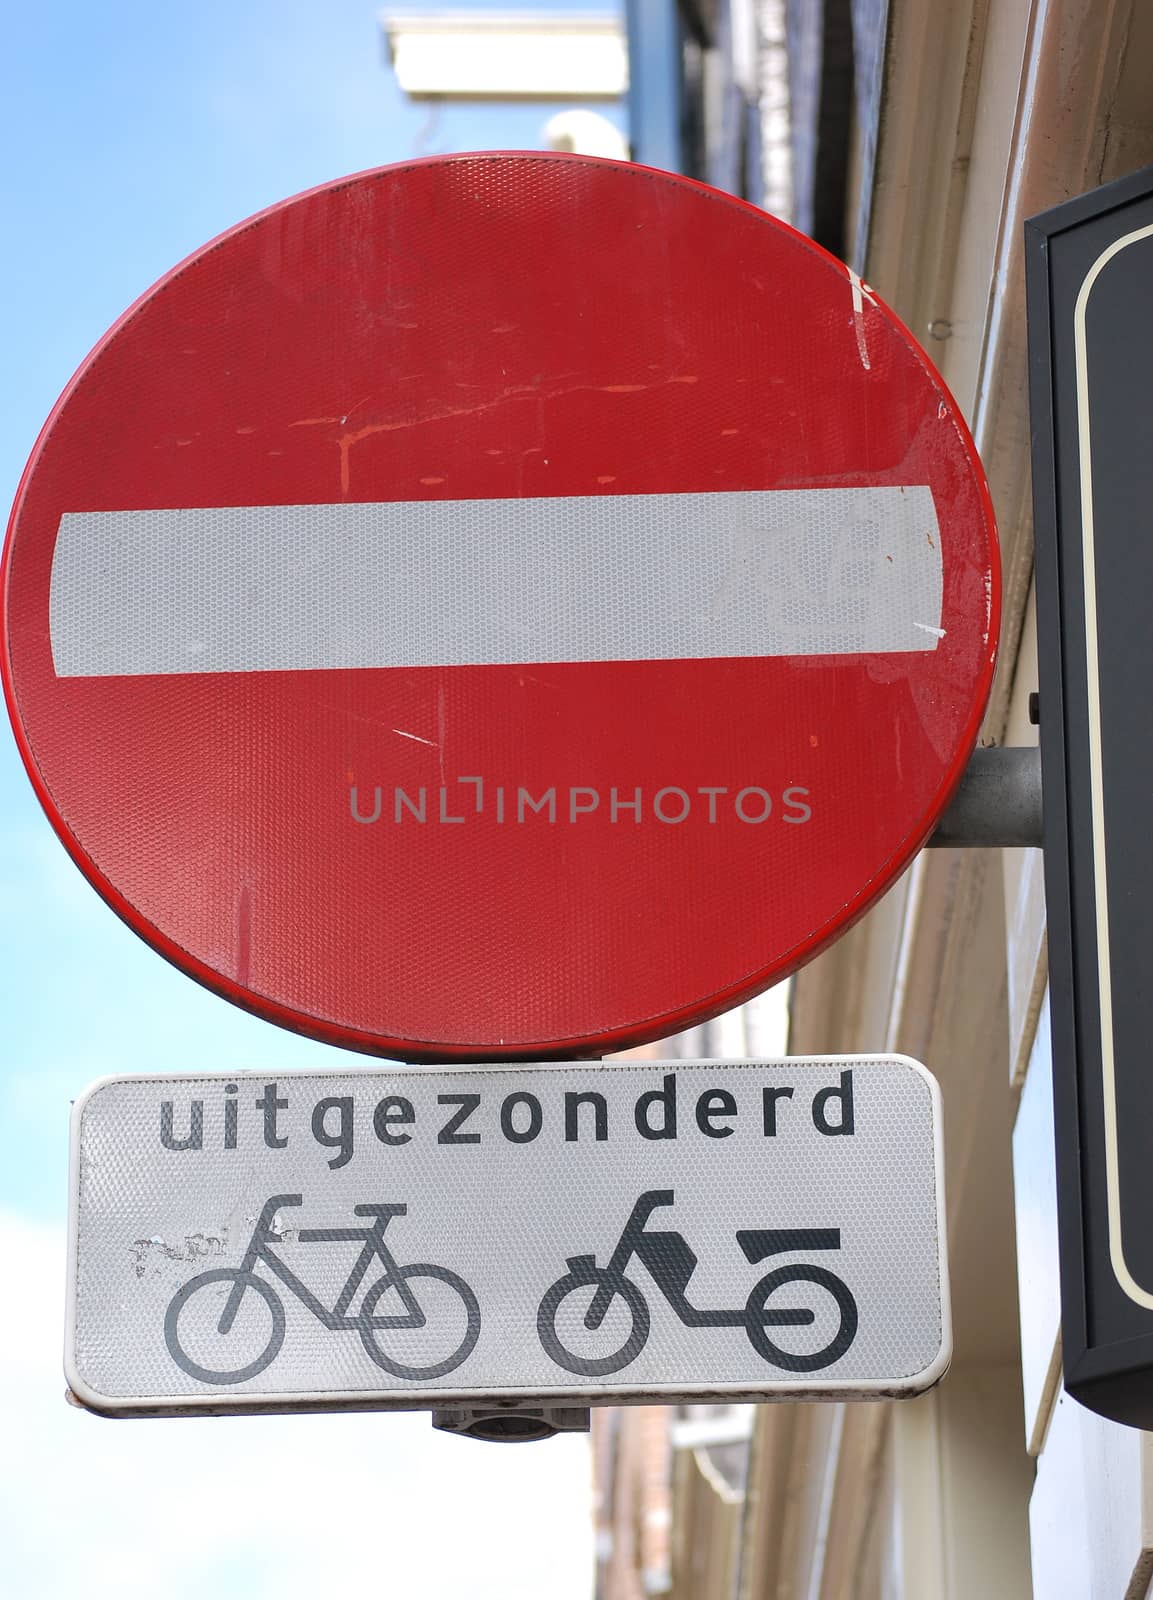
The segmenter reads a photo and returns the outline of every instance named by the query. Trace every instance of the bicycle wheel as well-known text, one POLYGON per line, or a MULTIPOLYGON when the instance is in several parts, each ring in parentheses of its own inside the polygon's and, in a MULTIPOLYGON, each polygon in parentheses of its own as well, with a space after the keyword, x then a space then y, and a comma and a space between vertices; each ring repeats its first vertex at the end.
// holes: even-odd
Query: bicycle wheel
MULTIPOLYGON (((814 1264, 803 1263, 779 1268, 769 1273, 754 1286, 747 1300, 745 1310, 747 1335, 757 1353, 774 1365, 795 1372, 811 1372, 830 1365, 846 1353, 854 1339, 858 1324, 858 1311, 854 1297, 842 1279, 827 1269, 814 1264), (783 1309, 775 1313, 767 1309, 767 1301, 777 1290, 798 1283, 811 1283, 826 1291, 834 1301, 838 1317, 836 1332, 816 1351, 805 1353, 784 1349, 768 1337, 765 1324, 786 1325, 786 1313, 783 1309)), ((828 1320, 814 1316, 814 1322, 828 1320)))
MULTIPOLYGON (((580 1291, 597 1289, 605 1280, 605 1268, 575 1268, 553 1284, 542 1299, 537 1318, 538 1337, 546 1353, 558 1365, 573 1373, 590 1377, 607 1375, 625 1367, 637 1357, 647 1341, 650 1329, 649 1309, 643 1295, 630 1280, 622 1276, 613 1282, 613 1299, 603 1327, 609 1325, 618 1296, 628 1313, 628 1330, 623 1340, 607 1355, 591 1356, 576 1352, 563 1341, 557 1330, 558 1317, 563 1303, 572 1295, 580 1297, 568 1306, 562 1321, 569 1339, 585 1328, 584 1318, 591 1295, 585 1297, 580 1291)), ((613 1326, 610 1334, 617 1339, 621 1330, 613 1326)))
POLYGON ((279 1353, 285 1334, 285 1313, 279 1296, 264 1280, 239 1268, 221 1268, 205 1272, 187 1281, 170 1301, 164 1324, 165 1343, 173 1360, 186 1373, 204 1383, 223 1385, 238 1383, 254 1377, 267 1368, 279 1353), (228 1334, 220 1334, 219 1323, 228 1296, 206 1296, 201 1292, 216 1284, 234 1285, 243 1282, 244 1290, 240 1312, 228 1334), (205 1361, 212 1356, 234 1357, 245 1348, 259 1347, 263 1338, 261 1351, 243 1366, 223 1368, 218 1364, 206 1365, 205 1361), (266 1337, 259 1322, 243 1314, 247 1306, 256 1304, 246 1296, 250 1288, 265 1305, 271 1321, 266 1337), (202 1359, 196 1361, 188 1352, 190 1345, 202 1359), (198 1296, 196 1307, 189 1313, 189 1304, 198 1296))
POLYGON ((481 1319, 479 1304, 470 1286, 455 1273, 434 1264, 410 1264, 382 1277, 367 1290, 362 1304, 360 1333, 366 1352, 376 1364, 396 1377, 418 1381, 442 1377, 464 1363, 479 1338, 481 1319), (396 1326, 406 1320, 404 1316, 384 1318, 385 1326, 372 1325, 373 1314, 382 1297, 396 1286, 397 1276, 407 1282, 425 1320, 421 1327, 396 1326), (435 1352, 441 1358, 426 1362, 399 1359, 384 1349, 385 1339, 403 1355, 416 1357, 435 1352), (431 1291, 428 1285, 419 1291, 412 1287, 412 1279, 425 1278, 446 1286, 452 1295, 431 1291))

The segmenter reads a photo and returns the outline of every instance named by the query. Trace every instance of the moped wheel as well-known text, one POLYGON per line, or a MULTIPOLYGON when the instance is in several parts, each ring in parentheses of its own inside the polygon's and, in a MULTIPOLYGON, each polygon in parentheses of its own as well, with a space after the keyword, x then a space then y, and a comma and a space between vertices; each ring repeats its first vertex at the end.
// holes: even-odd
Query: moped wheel
POLYGON ((757 1353, 774 1365, 793 1372, 812 1372, 830 1365, 846 1353, 854 1339, 858 1324, 858 1311, 854 1297, 844 1281, 828 1269, 814 1264, 804 1263, 775 1269, 759 1280, 750 1293, 745 1307, 747 1335, 757 1353), (784 1308, 769 1310, 768 1301, 778 1290, 799 1283, 811 1283, 831 1296, 837 1311, 837 1331, 815 1351, 805 1353, 783 1348, 767 1336, 766 1325, 784 1326, 787 1313, 784 1308))
POLYGON ((362 1304, 360 1333, 366 1352, 377 1365, 394 1376, 415 1381, 426 1381, 444 1376, 462 1364, 476 1345, 481 1325, 480 1307, 474 1292, 460 1276, 435 1264, 409 1264, 383 1276, 367 1290, 362 1304), (421 1327, 403 1326, 408 1319, 404 1315, 373 1318, 381 1298, 395 1288, 397 1277, 405 1280, 426 1321, 421 1327), (448 1289, 438 1291, 427 1284, 417 1288, 416 1279, 424 1279, 448 1289), (434 1353, 439 1358, 429 1361, 400 1357, 418 1358, 434 1353))
POLYGON ((262 1278, 239 1268, 221 1268, 205 1272, 187 1281, 169 1303, 164 1325, 165 1342, 173 1361, 187 1374, 205 1383, 220 1385, 234 1384, 253 1378, 266 1369, 278 1355, 285 1335, 285 1313, 279 1296, 262 1278), (220 1334, 219 1322, 228 1295, 207 1295, 203 1292, 218 1284, 234 1285, 241 1282, 245 1290, 236 1320, 227 1334, 220 1334), (227 1340, 227 1355, 235 1358, 243 1344, 258 1345, 263 1340, 259 1353, 243 1366, 205 1365, 205 1350, 223 1350, 227 1340), (268 1333, 243 1312, 257 1300, 262 1301, 268 1313, 268 1333), (201 1359, 196 1361, 189 1353, 190 1345, 201 1359), (255 1292, 252 1301, 247 1294, 250 1289, 255 1292))
POLYGON ((621 1300, 628 1312, 628 1331, 623 1341, 607 1355, 595 1357, 576 1352, 563 1341, 556 1327, 563 1303, 571 1296, 579 1297, 568 1305, 562 1322, 575 1328, 584 1326, 584 1317, 591 1295, 581 1292, 600 1288, 606 1281, 606 1269, 595 1268, 575 1268, 553 1284, 542 1299, 537 1316, 538 1337, 545 1352, 556 1364, 573 1373, 589 1377, 611 1374, 630 1364, 639 1354, 647 1341, 650 1329, 649 1310, 644 1297, 632 1282, 623 1276, 612 1280, 613 1297, 605 1323, 609 1323, 616 1301, 621 1300))

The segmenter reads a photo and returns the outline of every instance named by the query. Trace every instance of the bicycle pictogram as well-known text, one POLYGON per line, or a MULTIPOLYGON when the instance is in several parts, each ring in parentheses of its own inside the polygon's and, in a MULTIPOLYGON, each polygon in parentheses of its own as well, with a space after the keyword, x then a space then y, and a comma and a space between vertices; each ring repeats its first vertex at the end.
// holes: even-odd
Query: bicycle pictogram
MULTIPOLYGON (((567 1271, 543 1296, 537 1315, 538 1338, 549 1357, 566 1370, 588 1377, 609 1375, 632 1363, 643 1350, 651 1330, 647 1298, 625 1272, 634 1256, 640 1261, 681 1322, 689 1328, 742 1327, 755 1351, 772 1365, 793 1372, 812 1372, 831 1365, 848 1351, 857 1332, 859 1310, 847 1283, 826 1267, 807 1262, 790 1263, 771 1270, 754 1285, 743 1308, 701 1309, 689 1303, 686 1289, 699 1260, 680 1232, 647 1228, 652 1211, 674 1204, 674 1190, 651 1190, 639 1196, 606 1265, 599 1266, 592 1254, 569 1258, 567 1271), (768 1336, 767 1328, 812 1328, 818 1324, 819 1349, 798 1349, 783 1347, 768 1336), (825 1302, 820 1316, 808 1305, 769 1302, 797 1285, 810 1285, 825 1302), (589 1354, 571 1345, 596 1344, 587 1337, 606 1329, 612 1348, 605 1354, 589 1354), (610 1324, 609 1312, 618 1299, 625 1309, 610 1324)), ((841 1249, 840 1229, 825 1228, 737 1229, 735 1240, 751 1265, 777 1254, 841 1249)), ((795 1294, 784 1294, 785 1301, 795 1301, 795 1294)))
POLYGON ((407 1214, 407 1204, 367 1203, 353 1206, 354 1215, 376 1219, 367 1227, 300 1229, 296 1237, 301 1244, 361 1243, 360 1250, 331 1309, 321 1302, 274 1251, 285 1242, 274 1226, 279 1209, 304 1204, 301 1194, 280 1194, 266 1199, 240 1265, 203 1272, 182 1285, 169 1305, 164 1324, 165 1344, 181 1370, 207 1384, 237 1384, 260 1374, 277 1358, 284 1340, 286 1320, 282 1297, 255 1269, 261 1263, 330 1331, 357 1331, 371 1360, 398 1378, 420 1381, 442 1377, 464 1363, 478 1340, 481 1323, 479 1304, 471 1287, 454 1272, 433 1263, 400 1264, 383 1238, 390 1220, 407 1214), (366 1289, 358 1313, 349 1310, 374 1261, 382 1262, 385 1272, 366 1289), (245 1343, 258 1352, 241 1365, 221 1365, 237 1359, 233 1347, 245 1343), (380 1314, 378 1307, 387 1296, 399 1310, 380 1314), (201 1359, 192 1359, 190 1345, 201 1359))

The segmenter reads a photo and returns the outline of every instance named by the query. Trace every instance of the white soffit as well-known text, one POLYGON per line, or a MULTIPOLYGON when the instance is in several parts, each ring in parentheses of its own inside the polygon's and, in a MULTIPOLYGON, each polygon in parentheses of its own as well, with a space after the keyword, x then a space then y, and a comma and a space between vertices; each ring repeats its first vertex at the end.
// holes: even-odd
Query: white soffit
POLYGON ((401 91, 414 98, 614 100, 624 95, 628 84, 627 50, 622 26, 615 17, 514 14, 481 15, 383 16, 382 24, 401 91))

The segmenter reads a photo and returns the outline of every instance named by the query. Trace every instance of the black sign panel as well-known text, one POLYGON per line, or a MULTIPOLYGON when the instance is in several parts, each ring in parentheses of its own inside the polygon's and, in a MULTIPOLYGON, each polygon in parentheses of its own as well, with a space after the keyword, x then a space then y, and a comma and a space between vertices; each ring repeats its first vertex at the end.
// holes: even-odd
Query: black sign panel
POLYGON ((1153 306, 1153 168, 1048 211, 1026 224, 1046 874, 1053 1035, 1065 1384, 1074 1397, 1102 1414, 1132 1425, 1153 1427, 1153 306))

